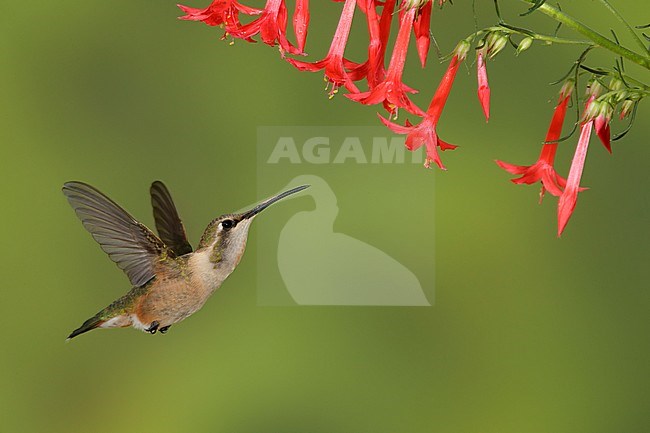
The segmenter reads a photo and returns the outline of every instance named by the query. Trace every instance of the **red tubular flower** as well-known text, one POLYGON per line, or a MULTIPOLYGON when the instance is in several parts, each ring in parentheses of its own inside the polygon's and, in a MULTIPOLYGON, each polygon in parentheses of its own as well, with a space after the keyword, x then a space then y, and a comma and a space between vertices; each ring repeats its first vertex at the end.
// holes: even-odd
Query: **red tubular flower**
POLYGON ((595 118, 594 123, 594 128, 600 140, 604 146, 610 154, 612 153, 610 135, 611 135, 610 130, 611 113, 601 113, 595 118))
POLYGON ((561 196, 558 205, 558 237, 561 235, 576 206, 578 192, 586 188, 580 188, 579 185, 583 170, 592 129, 595 122, 595 118, 599 113, 601 106, 596 100, 601 90, 600 85, 596 80, 588 85, 588 97, 582 117, 581 133, 571 165, 567 182, 566 187, 561 196))
POLYGON ((432 116, 425 116, 421 123, 416 126, 412 125, 407 119, 404 126, 390 122, 390 121, 380 116, 380 120, 390 129, 397 134, 408 134, 405 143, 408 150, 413 151, 417 150, 424 144, 426 149, 425 168, 430 168, 431 162, 435 162, 441 169, 446 170, 438 154, 437 147, 443 150, 454 150, 457 146, 445 142, 439 138, 436 132, 436 124, 432 116))
POLYGON ((542 201, 544 195, 547 190, 554 196, 560 196, 566 185, 566 180, 556 172, 553 166, 558 144, 557 141, 560 137, 568 105, 573 87, 573 82, 569 82, 563 87, 559 97, 558 104, 555 109, 546 137, 546 142, 543 146, 537 162, 530 166, 521 166, 511 164, 496 160, 496 163, 502 168, 512 174, 521 175, 521 177, 510 180, 516 184, 531 184, 541 181, 540 202, 542 201))
POLYGON ((207 8, 203 9, 193 8, 178 4, 177 6, 186 14, 178 19, 185 20, 201 21, 210 26, 225 26, 227 34, 242 27, 239 18, 240 13, 247 15, 258 15, 262 13, 262 10, 246 6, 241 4, 235 0, 214 0, 207 8))
POLYGON ((477 67, 478 89, 478 97, 482 107, 486 120, 487 121, 489 120, 490 102, 490 91, 485 62, 483 50, 479 50, 477 54, 477 67))
POLYGON ((416 44, 419 57, 422 67, 424 68, 426 64, 430 43, 430 26, 432 6, 432 1, 427 1, 420 9, 414 23, 414 31, 416 38, 416 44))
POLYGON ((469 45, 466 41, 462 41, 457 48, 442 79, 420 124, 416 126, 407 121, 404 126, 392 122, 380 116, 381 121, 390 129, 394 132, 400 134, 408 134, 405 143, 409 150, 413 151, 425 145, 426 150, 425 167, 429 169, 431 162, 435 162, 438 167, 444 170, 445 168, 438 154, 437 147, 443 150, 453 149, 457 147, 441 140, 436 133, 437 124, 453 84, 460 62, 465 58, 469 45))
POLYGON ((386 44, 390 30, 390 25, 392 18, 396 0, 388 0, 384 2, 381 18, 377 16, 375 0, 365 0, 359 4, 361 9, 365 11, 366 15, 369 37, 368 60, 361 64, 356 64, 352 62, 344 60, 349 75, 353 81, 357 81, 366 78, 369 90, 375 87, 385 79, 386 73, 384 66, 386 44))
POLYGON ((236 29, 228 30, 233 37, 249 40, 255 35, 259 34, 262 41, 268 45, 273 46, 278 45, 282 56, 286 52, 297 55, 302 53, 294 46, 289 42, 286 36, 287 16, 287 10, 284 0, 267 0, 267 2, 261 16, 250 23, 236 29))
POLYGON ((397 108, 403 108, 414 114, 422 116, 424 112, 411 101, 405 92, 416 93, 416 91, 405 86, 402 81, 402 77, 408 49, 408 45, 415 15, 417 11, 417 7, 412 7, 401 12, 400 19, 400 26, 386 77, 383 81, 367 92, 346 95, 348 98, 366 105, 371 105, 383 103, 385 108, 394 116, 397 112, 397 108))
POLYGON ((582 190, 579 185, 583 170, 588 148, 589 141, 594 120, 592 119, 582 124, 580 136, 572 162, 567 180, 566 187, 559 200, 558 207, 558 237, 562 234, 576 206, 578 192, 582 190))
MULTIPOLYGON (((594 128, 600 140, 609 153, 612 154, 610 135, 611 135, 610 124, 614 111, 611 101, 611 97, 608 98, 607 95, 600 96, 603 90, 602 86, 598 81, 594 80, 588 84, 587 91, 588 100, 582 118, 583 123, 589 120, 594 120, 594 128)), ((612 80, 611 88, 618 88, 617 81, 622 87, 622 83, 618 80, 612 80)))
POLYGON ((309 0, 296 0, 295 9, 293 19, 294 32, 295 34, 299 52, 304 53, 304 50, 310 18, 309 7, 309 0))
POLYGON ((380 20, 380 37, 382 45, 385 50, 390 33, 392 20, 396 3, 396 0, 385 0, 384 3, 380 20))
POLYGON ((356 6, 356 0, 346 0, 341 15, 340 19, 327 56, 323 59, 314 63, 311 63, 288 58, 287 61, 289 62, 299 70, 304 71, 316 72, 324 69, 326 80, 333 84, 330 92, 330 97, 337 93, 339 86, 343 85, 351 92, 357 92, 359 91, 344 67, 344 59, 343 57, 345 46, 347 42, 356 6))

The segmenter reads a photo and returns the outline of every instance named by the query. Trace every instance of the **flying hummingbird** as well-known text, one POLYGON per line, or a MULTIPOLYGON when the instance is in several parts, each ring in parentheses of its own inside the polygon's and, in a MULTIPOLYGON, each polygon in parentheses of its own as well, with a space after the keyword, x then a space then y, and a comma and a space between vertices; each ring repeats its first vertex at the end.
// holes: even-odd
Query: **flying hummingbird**
POLYGON ((66 182, 63 187, 63 192, 85 227, 108 255, 126 274, 132 285, 131 290, 89 319, 69 335, 68 340, 96 328, 132 327, 153 334, 159 331, 164 334, 172 325, 181 321, 200 309, 211 295, 235 269, 243 256, 250 226, 255 216, 275 202, 309 187, 304 185, 288 190, 266 200, 246 212, 235 214, 225 214, 211 221, 205 230, 195 252, 187 239, 185 230, 168 190, 162 182, 156 180, 151 186, 150 191, 155 223, 159 237, 106 196, 90 185, 80 182, 66 182))

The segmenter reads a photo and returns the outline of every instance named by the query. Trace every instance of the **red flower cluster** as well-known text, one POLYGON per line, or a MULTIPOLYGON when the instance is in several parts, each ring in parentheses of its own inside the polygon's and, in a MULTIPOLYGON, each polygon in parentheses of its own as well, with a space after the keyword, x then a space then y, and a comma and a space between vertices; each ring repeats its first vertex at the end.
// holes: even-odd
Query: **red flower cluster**
POLYGON ((581 124, 581 131, 567 180, 558 174, 554 168, 554 161, 558 143, 561 134, 568 103, 575 85, 574 81, 570 80, 565 83, 560 93, 558 105, 556 106, 540 156, 537 162, 530 166, 522 166, 496 161, 499 166, 507 171, 520 177, 511 180, 514 184, 531 184, 541 181, 540 203, 546 190, 553 195, 559 197, 558 210, 558 237, 562 234, 575 208, 578 192, 586 190, 579 185, 583 170, 592 129, 594 127, 604 146, 611 153, 609 122, 612 118, 601 112, 600 105, 595 101, 602 88, 596 81, 589 86, 589 92, 585 110, 581 124))
MULTIPOLYGON (((212 26, 219 25, 225 29, 224 36, 251 41, 257 36, 267 44, 279 47, 282 57, 299 70, 312 72, 323 71, 326 79, 331 85, 329 92, 331 98, 343 87, 349 92, 346 96, 351 100, 366 105, 382 104, 389 114, 389 119, 380 116, 381 121, 394 132, 407 135, 406 147, 413 151, 424 145, 426 150, 425 166, 429 167, 432 162, 445 169, 437 150, 448 150, 457 147, 439 139, 436 128, 460 63, 465 59, 470 47, 469 41, 461 41, 453 53, 447 70, 426 111, 417 106, 407 95, 418 92, 403 82, 403 74, 412 34, 415 38, 415 45, 422 67, 426 65, 430 44, 430 28, 433 0, 404 0, 398 5, 397 0, 345 0, 338 25, 335 31, 329 51, 323 59, 315 62, 309 62, 285 56, 286 54, 303 55, 309 26, 309 0, 296 0, 293 18, 293 26, 296 43, 292 45, 287 36, 287 8, 284 0, 267 0, 264 10, 245 6, 234 0, 214 0, 206 9, 196 9, 178 5, 186 13, 180 19, 200 21, 212 26), (358 8, 366 17, 369 38, 368 59, 359 64, 344 57, 354 15, 358 8), (392 21, 397 16, 399 26, 387 70, 385 62, 392 21), (403 126, 394 122, 400 108, 422 119, 415 125, 406 120, 403 126), (241 15, 257 17, 242 25, 241 15), (360 90, 357 83, 365 80, 367 91, 360 90)), ((483 54, 478 55, 479 98, 487 119, 489 115, 489 89, 483 54)), ((484 52, 491 57, 502 47, 497 49, 496 40, 488 44, 490 50, 484 52)), ((437 4, 442 5, 445 0, 439 0, 437 4)))
MULTIPOLYGON (((478 98, 487 122, 490 112, 490 90, 485 62, 497 54, 512 41, 509 34, 503 29, 490 28, 461 41, 453 52, 447 68, 426 111, 417 106, 408 96, 418 92, 402 82, 411 36, 415 37, 415 45, 422 68, 426 65, 430 43, 430 30, 433 0, 374 0, 334 0, 345 3, 328 52, 322 60, 310 62, 287 56, 304 55, 310 19, 309 0, 296 0, 292 23, 294 43, 290 42, 287 34, 288 14, 285 0, 267 0, 264 9, 248 7, 235 0, 214 0, 205 10, 178 5, 186 13, 180 19, 201 21, 211 26, 219 25, 225 29, 224 36, 254 42, 256 37, 268 45, 278 46, 283 58, 300 71, 323 72, 330 86, 329 94, 332 98, 343 86, 348 92, 345 96, 351 100, 366 105, 382 104, 389 116, 379 116, 382 123, 395 133, 406 135, 405 146, 413 152, 423 146, 426 151, 425 168, 433 163, 445 170, 439 152, 457 147, 438 138, 437 127, 460 64, 464 61, 477 35, 481 35, 476 48, 478 98), (365 16, 369 38, 368 57, 365 62, 357 63, 344 57, 356 10, 361 11, 365 16), (387 69, 385 65, 392 23, 397 16, 398 28, 387 69), (400 108, 420 119, 415 124, 406 119, 403 124, 395 123, 400 108)), ((562 90, 537 163, 529 166, 520 166, 497 161, 498 166, 519 177, 512 180, 516 184, 541 182, 540 202, 546 191, 559 198, 558 217, 558 235, 562 233, 575 207, 578 193, 584 189, 579 186, 592 127, 607 149, 611 153, 609 125, 615 104, 622 103, 621 117, 628 116, 635 103, 634 97, 624 92, 617 93, 623 82, 611 84, 609 93, 599 98, 602 89, 596 81, 592 83, 581 125, 581 133, 567 180, 554 169, 554 161, 567 109, 575 83, 569 80, 562 90)), ((534 40, 526 35, 517 46, 517 54, 529 48, 534 40)), ((437 0, 441 7, 444 0, 437 0)))

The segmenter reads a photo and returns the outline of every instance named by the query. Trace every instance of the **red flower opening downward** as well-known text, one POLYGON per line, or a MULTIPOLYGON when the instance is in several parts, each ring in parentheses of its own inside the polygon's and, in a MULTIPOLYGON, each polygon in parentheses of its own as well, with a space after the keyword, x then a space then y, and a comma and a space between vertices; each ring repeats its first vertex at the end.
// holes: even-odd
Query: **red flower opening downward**
POLYGON ((412 151, 416 150, 424 144, 426 149, 425 167, 429 168, 432 161, 435 162, 438 167, 444 170, 445 168, 439 156, 437 149, 439 147, 442 151, 454 149, 458 146, 456 146, 445 142, 438 137, 436 130, 437 124, 453 84, 460 63, 465 57, 470 46, 465 40, 458 45, 446 71, 442 79, 420 124, 416 126, 407 121, 404 126, 392 122, 380 116, 381 121, 394 132, 400 134, 408 134, 405 143, 407 148, 412 151))
POLYGON ((263 11, 259 9, 246 6, 235 0, 214 0, 207 8, 203 9, 193 8, 178 4, 177 6, 186 14, 178 18, 182 20, 201 21, 210 26, 224 26, 226 30, 224 37, 228 34, 241 28, 239 16, 240 12, 246 15, 260 15, 263 11))
POLYGON ((375 0, 367 0, 366 4, 363 8, 366 14, 369 37, 368 60, 361 64, 355 64, 354 62, 344 61, 350 77, 353 81, 357 81, 366 78, 369 89, 373 89, 385 79, 386 75, 386 71, 384 66, 386 47, 395 6, 396 0, 386 0, 384 3, 382 13, 380 18, 378 18, 376 9, 375 0))
POLYGON ((528 166, 523 166, 506 163, 498 160, 496 162, 500 167, 512 174, 521 175, 521 177, 510 180, 516 184, 531 184, 541 181, 540 204, 547 189, 553 196, 560 196, 566 185, 566 180, 555 171, 554 166, 554 161, 558 145, 557 140, 560 138, 567 108, 574 85, 572 81, 566 83, 559 95, 558 104, 555 109, 546 137, 546 142, 543 146, 538 160, 535 164, 528 166))
POLYGON ((268 0, 260 17, 249 23, 236 29, 231 30, 229 33, 234 37, 242 39, 249 40, 254 36, 259 34, 262 41, 268 45, 273 46, 278 45, 282 56, 286 52, 293 54, 303 54, 294 45, 289 42, 286 36, 287 18, 287 10, 284 0, 268 0))
POLYGON ((398 108, 403 108, 412 113, 418 115, 422 115, 425 113, 411 101, 405 92, 416 93, 416 91, 408 87, 402 82, 402 78, 409 42, 417 7, 413 7, 408 9, 401 11, 400 20, 400 26, 386 77, 383 81, 367 92, 346 95, 348 98, 366 105, 371 105, 383 103, 386 110, 390 112, 392 116, 396 116, 398 108))
POLYGON ((299 70, 304 71, 316 72, 324 69, 326 80, 333 85, 330 92, 330 98, 338 92, 338 88, 342 85, 351 92, 357 92, 359 91, 346 70, 344 66, 344 51, 348 39, 356 5, 356 0, 346 0, 341 14, 340 19, 327 56, 323 59, 313 63, 301 61, 295 59, 287 58, 287 61, 299 70))

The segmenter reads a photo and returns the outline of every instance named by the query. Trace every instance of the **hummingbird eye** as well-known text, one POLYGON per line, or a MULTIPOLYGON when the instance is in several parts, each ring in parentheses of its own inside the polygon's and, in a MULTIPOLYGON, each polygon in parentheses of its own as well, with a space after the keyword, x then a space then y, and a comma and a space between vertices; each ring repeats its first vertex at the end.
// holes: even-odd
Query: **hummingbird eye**
POLYGON ((221 222, 221 224, 222 228, 225 230, 232 228, 234 226, 234 222, 231 220, 227 219, 221 222))

